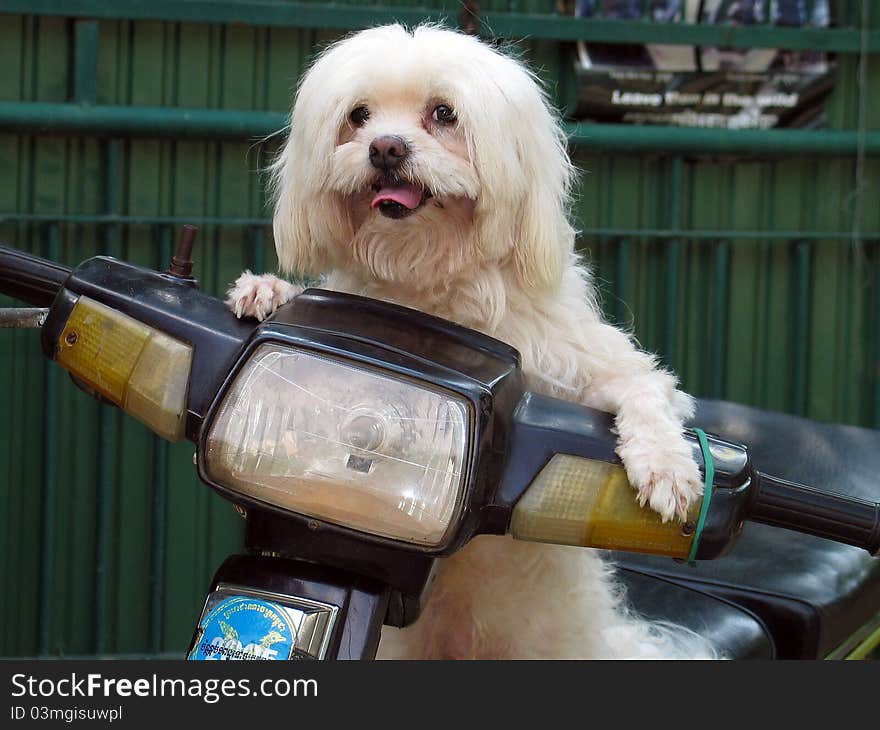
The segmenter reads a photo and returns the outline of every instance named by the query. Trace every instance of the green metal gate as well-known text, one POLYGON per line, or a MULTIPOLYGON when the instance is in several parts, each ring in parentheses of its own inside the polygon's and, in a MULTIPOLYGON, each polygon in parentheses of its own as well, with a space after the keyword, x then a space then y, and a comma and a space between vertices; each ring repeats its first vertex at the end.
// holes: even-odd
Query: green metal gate
MULTIPOLYGON (((839 2, 835 29, 701 27, 558 17, 551 1, 481 3, 483 27, 502 37, 529 38, 518 45, 541 70, 564 109, 573 92, 572 39, 813 48, 838 53, 839 68, 826 131, 734 131, 569 124, 573 155, 583 171, 577 205, 585 254, 596 266, 610 317, 634 327, 643 345, 662 354, 692 392, 831 420, 880 427, 880 197, 878 193, 880 138, 880 12, 867 1, 839 2)), ((149 266, 165 266, 180 223, 201 225, 197 274, 207 290, 219 293, 244 268, 272 270, 275 260, 260 170, 274 152, 296 78, 315 49, 349 29, 398 19, 411 24, 432 17, 457 26, 462 5, 444 0, 428 0, 416 6, 241 0, 0 0, 0 226, 0 240, 71 264, 103 252, 149 266)), ((99 407, 41 358, 35 332, 0 330, 0 463, 7 471, 0 497, 0 615, 13 630, 0 635, 0 655, 161 654, 182 652, 212 571, 241 542, 241 523, 231 508, 196 481, 190 446, 168 445, 113 409, 99 407)))

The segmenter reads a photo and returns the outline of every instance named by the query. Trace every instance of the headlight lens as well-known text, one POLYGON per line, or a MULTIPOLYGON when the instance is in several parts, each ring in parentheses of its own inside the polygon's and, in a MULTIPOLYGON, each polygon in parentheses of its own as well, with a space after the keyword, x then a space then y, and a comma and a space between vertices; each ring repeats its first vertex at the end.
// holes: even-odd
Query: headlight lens
POLYGON ((260 345, 239 373, 217 411, 207 439, 205 470, 214 482, 275 506, 377 535, 429 546, 441 544, 461 506, 465 482, 470 425, 469 406, 465 399, 386 374, 281 345, 260 345))

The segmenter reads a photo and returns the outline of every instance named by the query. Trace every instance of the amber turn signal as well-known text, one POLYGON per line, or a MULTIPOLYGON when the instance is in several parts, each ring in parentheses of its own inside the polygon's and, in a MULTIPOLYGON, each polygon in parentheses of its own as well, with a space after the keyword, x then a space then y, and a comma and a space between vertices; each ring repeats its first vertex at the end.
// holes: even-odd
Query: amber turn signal
POLYGON ((68 371, 104 397, 138 419, 163 438, 176 442, 184 437, 188 384, 192 359, 192 347, 115 310, 82 295, 75 305, 58 341, 57 360, 68 371))
POLYGON ((557 453, 534 480, 513 511, 510 531, 515 539, 662 555, 680 558, 688 557, 694 536, 693 526, 699 513, 700 502, 693 506, 687 522, 671 521, 664 523, 655 511, 638 506, 635 491, 628 481, 624 468, 620 465, 557 453))

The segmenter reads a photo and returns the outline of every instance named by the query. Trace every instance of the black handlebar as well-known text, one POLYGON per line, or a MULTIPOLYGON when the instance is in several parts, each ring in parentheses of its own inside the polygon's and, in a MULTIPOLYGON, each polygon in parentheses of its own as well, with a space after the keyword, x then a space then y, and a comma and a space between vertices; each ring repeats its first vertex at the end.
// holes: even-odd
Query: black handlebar
POLYGON ((880 504, 818 490, 761 473, 757 475, 757 490, 748 519, 755 521, 818 536, 862 548, 875 556, 880 550, 880 504))
POLYGON ((8 295, 32 305, 40 307, 48 307, 71 272, 70 268, 44 258, 5 246, 0 245, 0 293, 8 295))

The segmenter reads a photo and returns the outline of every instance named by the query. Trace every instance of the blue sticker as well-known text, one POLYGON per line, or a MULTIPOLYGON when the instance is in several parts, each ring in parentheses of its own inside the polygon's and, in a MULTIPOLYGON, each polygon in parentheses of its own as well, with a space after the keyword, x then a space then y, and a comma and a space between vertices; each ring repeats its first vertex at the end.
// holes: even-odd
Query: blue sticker
POLYGON ((246 596, 235 596, 223 600, 207 614, 199 624, 201 636, 197 644, 190 653, 189 660, 286 660, 290 657, 295 641, 295 631, 283 609, 268 601, 246 596))

